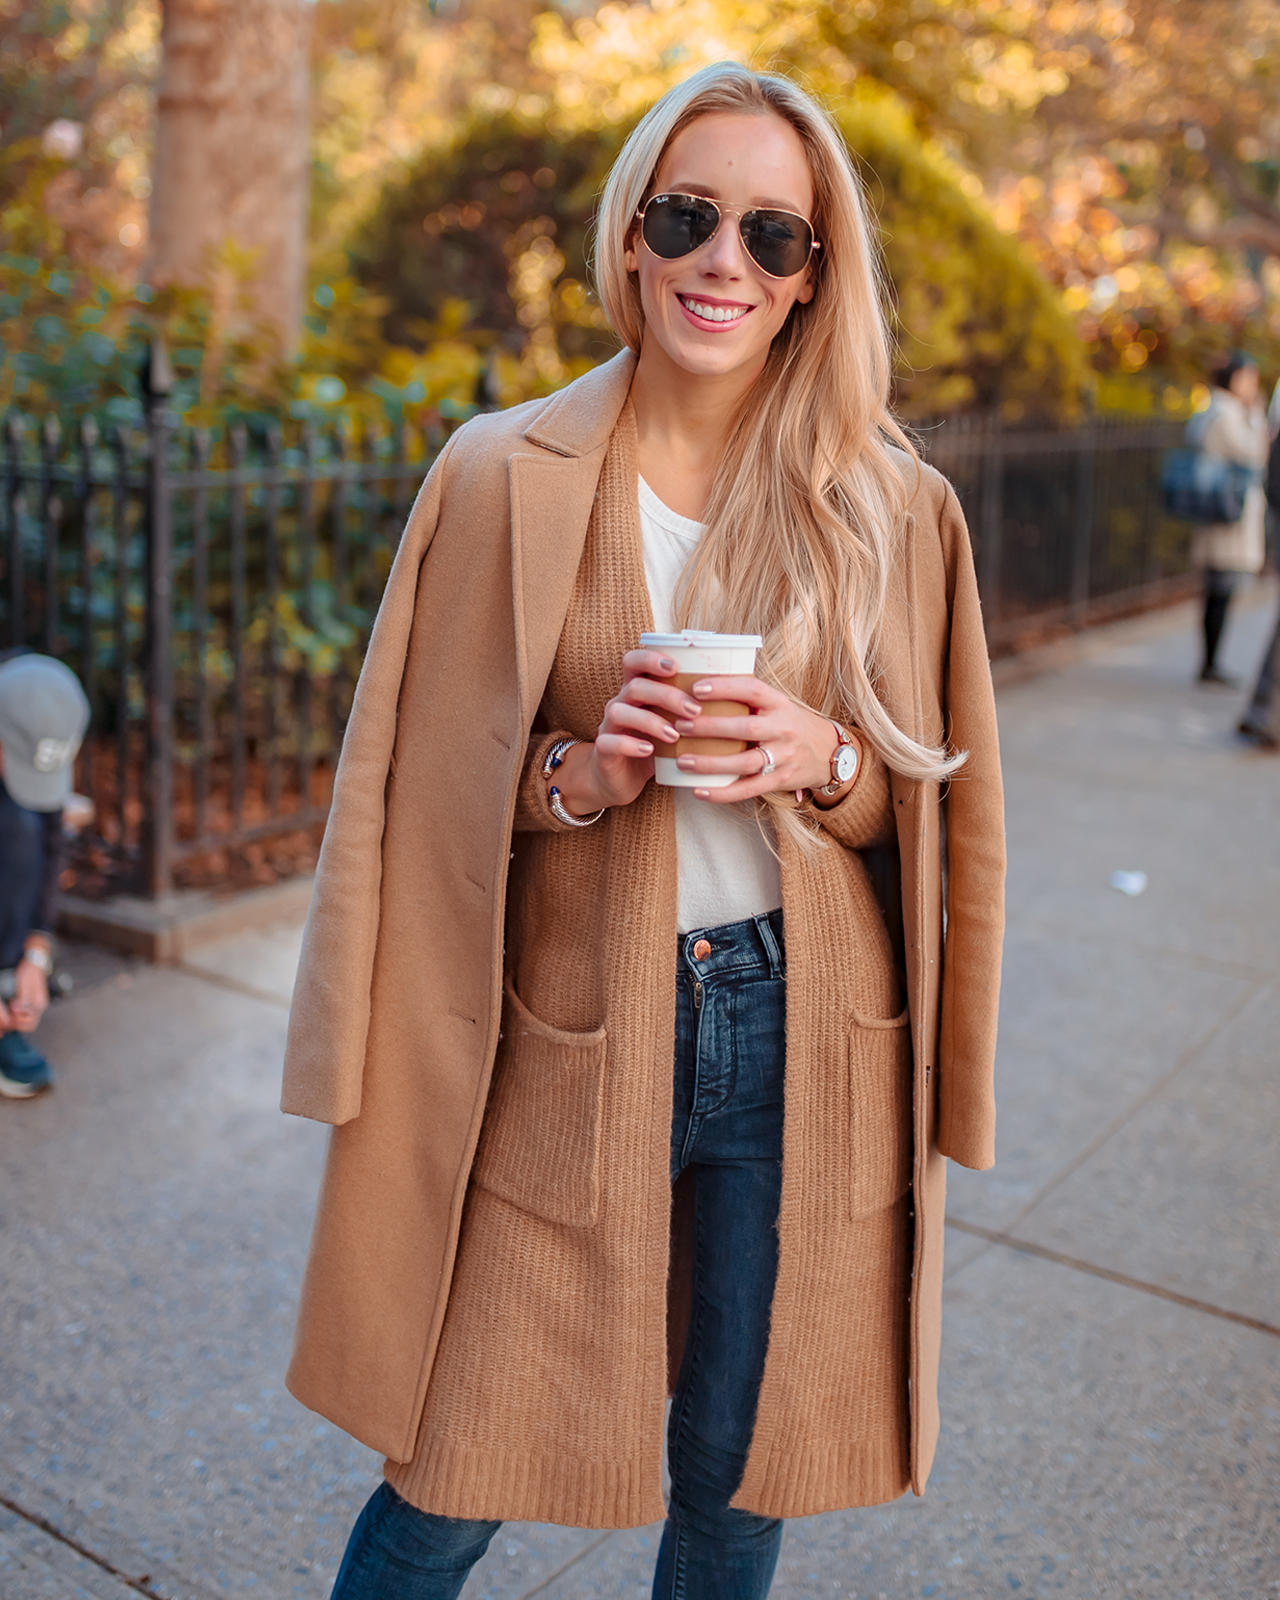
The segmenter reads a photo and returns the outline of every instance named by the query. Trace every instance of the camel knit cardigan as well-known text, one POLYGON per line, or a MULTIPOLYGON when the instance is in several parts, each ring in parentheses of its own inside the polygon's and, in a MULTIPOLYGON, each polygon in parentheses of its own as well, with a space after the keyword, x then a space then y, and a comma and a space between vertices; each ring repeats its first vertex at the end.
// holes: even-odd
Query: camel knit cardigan
MULTIPOLYGON (((617 686, 621 654, 651 625, 641 557, 633 414, 626 408, 605 461, 587 541, 520 791, 507 911, 508 990, 503 1038, 465 1214, 450 1301, 413 1460, 386 1467, 393 1487, 423 1511, 616 1527, 662 1517, 659 1475, 666 1369, 676 883, 671 793, 654 785, 586 830, 563 826, 549 813, 541 763, 550 740, 568 734, 591 739, 617 686)), ((907 1333, 910 1251, 907 1200, 912 1154, 907 1032, 886 928, 857 854, 828 839, 811 859, 782 847, 788 970, 786 1123, 780 1271, 757 1432, 737 1504, 765 1514, 789 1516, 895 1498, 908 1486, 907 1333)), ((848 846, 882 843, 894 828, 886 769, 873 754, 829 825, 848 846)))

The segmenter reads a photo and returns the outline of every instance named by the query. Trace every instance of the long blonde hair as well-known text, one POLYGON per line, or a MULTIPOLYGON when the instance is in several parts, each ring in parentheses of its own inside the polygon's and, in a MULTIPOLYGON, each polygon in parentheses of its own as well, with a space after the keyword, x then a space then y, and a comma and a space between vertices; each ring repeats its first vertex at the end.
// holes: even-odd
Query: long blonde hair
MULTIPOLYGON (((850 716, 893 770, 915 779, 942 780, 965 758, 920 742, 897 727, 875 693, 877 636, 909 506, 908 477, 918 478, 919 458, 889 410, 890 342, 881 298, 877 256, 860 184, 843 142, 826 114, 795 84, 726 62, 705 67, 662 97, 636 126, 609 174, 598 217, 595 274, 601 302, 619 338, 638 355, 645 328, 638 279, 625 268, 626 240, 672 140, 695 119, 714 111, 778 116, 795 129, 806 151, 815 193, 814 231, 821 241, 812 300, 794 306, 730 435, 706 511, 707 527, 682 580, 677 606, 680 624, 763 634, 759 674, 824 716, 850 716), (889 441, 906 455, 894 461, 889 441)), ((796 815, 781 797, 769 797, 776 821, 791 830, 796 815)))

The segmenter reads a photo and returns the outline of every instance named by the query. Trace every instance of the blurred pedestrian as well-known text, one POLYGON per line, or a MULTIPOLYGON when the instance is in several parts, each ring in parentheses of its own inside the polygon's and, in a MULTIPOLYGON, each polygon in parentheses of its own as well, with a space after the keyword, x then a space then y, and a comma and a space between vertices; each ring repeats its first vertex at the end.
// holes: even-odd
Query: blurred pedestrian
POLYGON ((14 1099, 32 1098, 53 1086, 50 1066, 30 1040, 48 1006, 54 951, 55 894, 63 862, 63 811, 70 797, 73 763, 88 726, 91 710, 76 675, 59 661, 36 653, 10 653, 0 660, 0 976, 7 999, 0 999, 0 1095, 14 1099))
POLYGON ((1246 492, 1242 514, 1237 521, 1200 525, 1193 538, 1192 560, 1203 572, 1203 661, 1198 680, 1206 685, 1235 686, 1239 680, 1218 668, 1218 656, 1232 596, 1241 575, 1257 574, 1265 562, 1264 498, 1260 479, 1267 457, 1267 422, 1259 401, 1259 373, 1249 356, 1236 352, 1213 375, 1210 405, 1187 425, 1187 444, 1207 455, 1252 469, 1259 479, 1246 492))
MULTIPOLYGON (((1239 733, 1261 748, 1280 751, 1280 642, 1280 612, 1261 661, 1251 700, 1239 725, 1239 733)), ((1271 441, 1265 485, 1268 539, 1272 568, 1280 574, 1280 380, 1273 391, 1267 415, 1271 441)))
POLYGON ((845 144, 823 111, 794 84, 722 62, 669 91, 634 129, 605 186, 598 223, 597 284, 624 352, 550 398, 471 421, 453 436, 419 496, 389 581, 344 744, 291 1013, 284 1108, 338 1125, 331 1140, 289 1379, 292 1393, 386 1455, 385 1476, 352 1531, 334 1593, 341 1600, 453 1600, 504 1518, 615 1528, 665 1519, 653 1588, 660 1600, 763 1600, 772 1580, 785 1518, 888 1500, 926 1483, 936 1442, 945 1156, 979 1169, 993 1161, 992 1075, 1002 926, 1003 822, 993 692, 968 536, 954 491, 918 458, 888 408, 891 365, 872 228, 845 144), (763 637, 759 675, 678 678, 676 634, 691 626, 763 637), (668 1372, 670 1509, 659 1471, 668 1372), (655 787, 655 755, 665 756, 690 787, 655 787))

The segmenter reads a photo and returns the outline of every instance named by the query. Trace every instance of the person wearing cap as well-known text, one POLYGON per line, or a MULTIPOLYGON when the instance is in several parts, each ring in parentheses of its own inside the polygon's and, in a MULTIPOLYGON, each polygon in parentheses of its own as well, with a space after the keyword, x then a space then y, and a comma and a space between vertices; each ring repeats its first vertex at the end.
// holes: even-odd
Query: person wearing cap
POLYGON ((0 975, 12 974, 12 998, 0 1001, 0 1095, 14 1099, 30 1098, 52 1087, 49 1064, 29 1040, 48 1005, 53 953, 54 901, 63 856, 63 812, 70 795, 73 763, 90 721, 90 707, 76 675, 58 660, 28 652, 0 663, 0 975))

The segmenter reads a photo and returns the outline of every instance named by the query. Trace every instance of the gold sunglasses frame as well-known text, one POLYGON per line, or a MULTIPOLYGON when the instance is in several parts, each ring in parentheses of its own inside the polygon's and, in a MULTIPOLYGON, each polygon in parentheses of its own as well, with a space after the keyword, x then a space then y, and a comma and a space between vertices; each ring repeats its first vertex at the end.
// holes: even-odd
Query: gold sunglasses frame
POLYGON ((771 280, 781 282, 802 272, 809 266, 815 252, 823 248, 811 220, 799 213, 778 207, 736 207, 725 205, 706 196, 689 194, 682 191, 665 191, 650 197, 634 214, 634 220, 641 222, 640 236, 646 247, 659 260, 682 260, 694 254, 714 241, 726 215, 734 216, 738 224, 739 239, 744 251, 755 267, 771 280), (675 199, 693 200, 715 207, 719 218, 713 231, 706 239, 681 256, 661 257, 643 237, 643 220, 648 207, 657 201, 675 199), (765 212, 796 218, 804 223, 811 233, 811 243, 804 263, 792 273, 778 275, 768 272, 752 254, 741 234, 741 223, 744 216, 757 212, 765 212))

